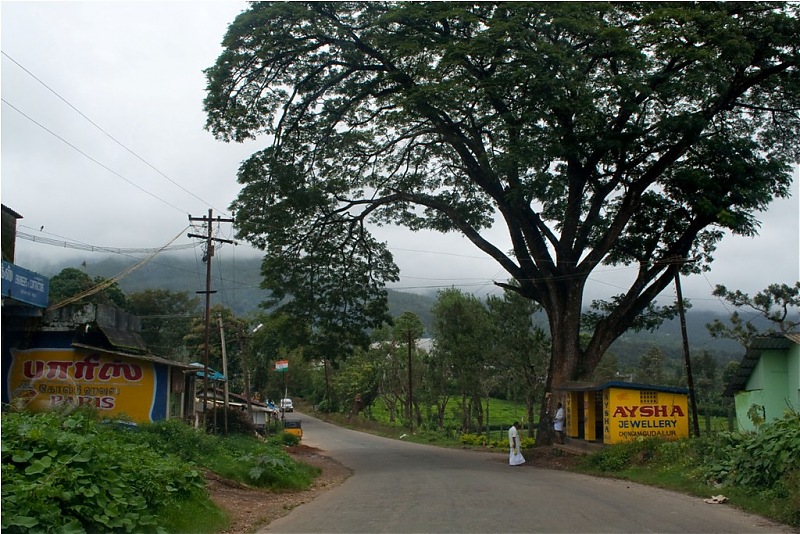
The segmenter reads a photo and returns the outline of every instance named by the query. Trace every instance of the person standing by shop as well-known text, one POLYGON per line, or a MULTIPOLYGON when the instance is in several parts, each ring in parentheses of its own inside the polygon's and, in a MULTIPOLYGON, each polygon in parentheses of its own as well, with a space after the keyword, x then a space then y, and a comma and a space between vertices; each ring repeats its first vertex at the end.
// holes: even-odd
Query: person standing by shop
POLYGON ((515 421, 508 431, 509 445, 510 447, 509 464, 513 466, 520 465, 526 461, 520 451, 520 439, 518 433, 518 429, 519 423, 515 421))
POLYGON ((562 403, 558 402, 557 408, 554 420, 554 430, 556 435, 556 439, 558 444, 564 444, 564 432, 565 414, 562 403))

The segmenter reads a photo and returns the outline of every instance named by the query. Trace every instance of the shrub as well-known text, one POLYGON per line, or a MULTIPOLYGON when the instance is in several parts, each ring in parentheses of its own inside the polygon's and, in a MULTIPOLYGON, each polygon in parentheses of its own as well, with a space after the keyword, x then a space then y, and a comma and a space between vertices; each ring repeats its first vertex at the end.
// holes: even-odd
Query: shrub
POLYGON ((734 484, 754 489, 769 489, 774 487, 786 476, 792 472, 800 470, 800 414, 790 411, 783 419, 764 425, 758 433, 722 433, 709 440, 705 448, 706 458, 704 473, 707 478, 726 484, 734 484))
POLYGON ((164 455, 173 455, 185 461, 199 464, 204 463, 206 459, 219 453, 221 445, 218 439, 188 425, 178 420, 168 420, 152 423, 148 423, 140 425, 137 432, 128 438, 132 441, 145 444, 152 449, 164 455))
POLYGON ((461 433, 459 440, 461 444, 469 446, 481 446, 485 441, 485 437, 474 434, 466 433, 461 433))
MULTIPOLYGON (((609 446, 601 451, 584 457, 580 461, 580 465, 584 468, 604 472, 615 472, 623 470, 632 465, 641 465, 657 460, 661 454, 660 452, 667 442, 657 438, 648 438, 609 446)), ((667 446, 665 449, 670 456, 674 456, 673 446, 667 446)))
POLYGON ((279 432, 276 436, 277 441, 282 445, 287 446, 294 446, 298 445, 300 441, 300 437, 294 434, 286 432, 279 432))
POLYGON ((2 527, 4 532, 138 532, 155 531, 157 512, 176 500, 201 493, 204 483, 198 471, 173 457, 167 458, 143 445, 129 442, 123 437, 130 432, 121 432, 113 426, 99 423, 93 414, 83 409, 65 415, 54 411, 42 414, 8 413, 3 415, 2 436, 2 527))

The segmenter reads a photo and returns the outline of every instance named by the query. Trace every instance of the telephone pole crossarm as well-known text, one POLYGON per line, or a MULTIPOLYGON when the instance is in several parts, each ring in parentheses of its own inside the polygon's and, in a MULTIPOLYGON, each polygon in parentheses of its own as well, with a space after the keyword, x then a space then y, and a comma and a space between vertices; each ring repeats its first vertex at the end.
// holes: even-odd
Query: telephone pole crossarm
POLYGON ((210 327, 210 298, 211 294, 216 292, 211 290, 211 267, 212 263, 211 259, 214 255, 214 242, 234 244, 234 241, 220 238, 213 237, 212 232, 212 225, 215 221, 218 223, 233 223, 235 219, 218 217, 215 220, 212 216, 212 210, 209 208, 207 217, 193 217, 189 215, 189 222, 200 222, 207 223, 207 235, 202 235, 189 233, 188 237, 193 238, 197 238, 206 240, 206 253, 203 259, 206 264, 206 282, 204 291, 197 291, 205 294, 204 340, 204 389, 202 422, 204 431, 206 428, 206 422, 208 398, 209 370, 209 349, 210 327))

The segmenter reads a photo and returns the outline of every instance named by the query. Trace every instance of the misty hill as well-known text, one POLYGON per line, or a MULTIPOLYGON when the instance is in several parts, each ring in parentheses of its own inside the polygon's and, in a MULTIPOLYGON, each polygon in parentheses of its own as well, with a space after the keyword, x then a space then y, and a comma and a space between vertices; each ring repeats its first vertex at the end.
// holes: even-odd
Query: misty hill
MULTIPOLYGON (((261 260, 257 258, 230 260, 219 260, 215 258, 212 267, 211 291, 216 291, 211 297, 211 304, 222 304, 232 309, 236 315, 245 315, 259 309, 259 305, 267 299, 268 292, 260 287, 261 278, 260 271, 261 260)), ((205 290, 206 266, 200 258, 160 256, 120 280, 118 284, 125 293, 132 293, 154 288, 167 289, 173 291, 185 291, 191 294, 205 290)), ((431 309, 436 297, 389 290, 389 312, 394 318, 407 311, 417 314, 429 329, 431 322, 431 309)), ((112 278, 131 267, 132 262, 115 258, 109 258, 90 264, 62 264, 39 271, 50 278, 67 267, 81 268, 91 277, 112 278)))
MULTIPOLYGON (((239 316, 258 310, 268 293, 260 287, 260 258, 222 260, 215 258, 212 267, 212 305, 219 303, 229 307, 239 316)), ((206 267, 200 258, 161 256, 136 270, 118 282, 123 291, 131 293, 151 288, 158 288, 194 293, 205 289, 206 267)), ((617 356, 621 365, 626 366, 636 365, 640 356, 656 345, 668 359, 682 358, 682 341, 679 319, 664 323, 656 332, 628 332, 613 344, 610 350, 617 356)), ((708 350, 720 363, 740 359, 744 350, 734 341, 714 339, 708 334, 705 325, 716 319, 727 321, 727 316, 711 311, 688 309, 687 314, 687 333, 692 355, 708 350)), ((435 300, 435 295, 425 295, 389 290, 389 307, 391 316, 396 317, 407 311, 418 315, 429 332, 432 322, 431 310, 435 300)), ((133 262, 116 258, 108 258, 94 263, 85 265, 63 264, 50 268, 51 272, 40 271, 47 276, 53 276, 66 267, 79 267, 92 277, 112 278, 130 267, 133 262)), ((546 319, 542 313, 537 322, 546 329, 546 319)))

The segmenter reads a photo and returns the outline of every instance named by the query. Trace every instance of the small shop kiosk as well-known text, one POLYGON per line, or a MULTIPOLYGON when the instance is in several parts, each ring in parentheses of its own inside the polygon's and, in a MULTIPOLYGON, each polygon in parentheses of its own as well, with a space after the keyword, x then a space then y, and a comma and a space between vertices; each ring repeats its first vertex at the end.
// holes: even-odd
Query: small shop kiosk
POLYGON ((605 444, 612 444, 650 437, 660 437, 666 439, 677 439, 689 437, 688 389, 684 388, 651 385, 616 381, 603 383, 573 382, 563 383, 556 391, 557 396, 562 399, 566 414, 565 434, 570 438, 605 444))

